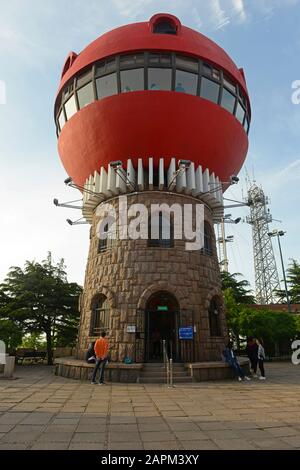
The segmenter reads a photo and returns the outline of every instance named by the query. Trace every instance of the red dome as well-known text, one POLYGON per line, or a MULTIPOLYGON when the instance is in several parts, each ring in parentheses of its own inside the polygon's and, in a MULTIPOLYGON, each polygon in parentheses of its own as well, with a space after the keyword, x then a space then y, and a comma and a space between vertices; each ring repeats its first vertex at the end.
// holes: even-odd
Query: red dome
POLYGON ((59 136, 58 146, 60 155, 67 172, 77 184, 82 185, 88 176, 113 160, 120 160, 124 162, 130 157, 135 163, 139 157, 154 157, 155 163, 162 156, 167 159, 172 157, 189 159, 215 172, 221 180, 228 181, 230 175, 238 173, 246 156, 248 145, 248 138, 245 129, 247 115, 247 128, 250 118, 250 105, 243 71, 238 68, 222 48, 200 33, 182 25, 177 18, 171 15, 161 14, 153 16, 149 22, 137 23, 117 28, 101 36, 84 49, 78 56, 74 53, 70 54, 65 63, 57 97, 56 108, 59 112, 61 93, 74 77, 89 66, 104 58, 142 51, 171 52, 203 60, 220 70, 221 81, 224 73, 236 85, 236 104, 232 113, 223 107, 199 96, 173 91, 156 91, 145 90, 114 94, 94 101, 76 112, 64 125, 59 136), (165 20, 174 27, 174 34, 153 33, 157 22, 165 20), (237 117, 237 106, 244 107, 245 116, 239 121, 237 117), (243 94, 244 103, 239 96, 243 94))

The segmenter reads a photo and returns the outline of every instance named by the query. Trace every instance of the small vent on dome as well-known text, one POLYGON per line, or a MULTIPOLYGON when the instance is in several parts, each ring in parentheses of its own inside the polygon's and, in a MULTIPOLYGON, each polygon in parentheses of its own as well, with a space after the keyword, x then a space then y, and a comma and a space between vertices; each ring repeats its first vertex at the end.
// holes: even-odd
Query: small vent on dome
POLYGON ((77 57, 77 54, 74 52, 70 52, 67 57, 64 64, 62 72, 61 77, 62 78, 75 61, 77 57))
POLYGON ((160 18, 155 24, 153 28, 153 33, 162 34, 172 34, 176 35, 177 34, 177 30, 176 26, 171 20, 163 18, 160 18))

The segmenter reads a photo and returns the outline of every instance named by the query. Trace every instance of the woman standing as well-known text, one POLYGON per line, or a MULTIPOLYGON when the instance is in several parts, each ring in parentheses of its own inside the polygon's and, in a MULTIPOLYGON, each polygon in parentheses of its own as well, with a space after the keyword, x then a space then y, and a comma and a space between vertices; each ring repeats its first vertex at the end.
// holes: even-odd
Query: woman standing
POLYGON ((258 363, 261 375, 259 379, 261 380, 265 380, 266 379, 265 375, 264 364, 265 356, 265 352, 262 339, 257 339, 256 342, 258 346, 258 363))

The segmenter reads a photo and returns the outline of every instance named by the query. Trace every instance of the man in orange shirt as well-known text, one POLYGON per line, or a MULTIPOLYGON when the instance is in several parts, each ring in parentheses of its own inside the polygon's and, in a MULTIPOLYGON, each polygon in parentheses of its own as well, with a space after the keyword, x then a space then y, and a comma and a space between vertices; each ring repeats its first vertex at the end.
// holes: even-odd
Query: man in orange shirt
POLYGON ((96 357, 96 364, 94 369, 91 383, 96 385, 96 377, 98 369, 100 368, 99 386, 104 384, 104 372, 105 366, 108 361, 108 357, 109 345, 108 340, 104 337, 106 337, 106 332, 102 330, 101 337, 95 341, 94 349, 96 357))

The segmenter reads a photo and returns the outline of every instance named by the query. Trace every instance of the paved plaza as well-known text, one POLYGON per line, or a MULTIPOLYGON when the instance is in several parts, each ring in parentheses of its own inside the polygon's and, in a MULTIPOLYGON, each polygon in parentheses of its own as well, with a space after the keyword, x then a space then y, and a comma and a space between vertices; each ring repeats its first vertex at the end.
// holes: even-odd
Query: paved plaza
POLYGON ((0 449, 85 449, 114 450, 121 449, 144 450, 169 449, 182 450, 227 449, 300 449, 300 367, 287 363, 266 363, 268 379, 264 381, 255 380, 241 383, 232 381, 180 384, 172 389, 162 385, 109 384, 101 386, 54 376, 50 367, 36 365, 17 367, 16 374, 17 380, 0 380, 0 449))

